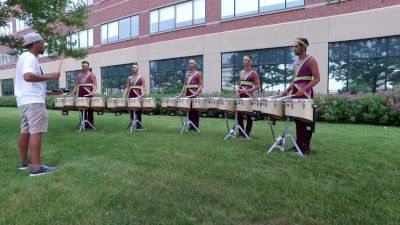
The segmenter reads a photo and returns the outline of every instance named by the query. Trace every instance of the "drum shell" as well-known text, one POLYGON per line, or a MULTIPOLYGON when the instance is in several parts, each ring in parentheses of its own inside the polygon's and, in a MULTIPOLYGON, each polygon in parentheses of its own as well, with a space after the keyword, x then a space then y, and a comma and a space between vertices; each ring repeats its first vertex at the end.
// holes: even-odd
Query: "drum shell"
POLYGON ((206 98, 192 98, 192 106, 193 110, 195 110, 200 112, 204 112, 208 111, 207 107, 207 103, 208 99, 206 98))
POLYGON ((64 108, 68 110, 74 109, 75 107, 76 98, 72 97, 68 97, 64 98, 64 108))
POLYGON ((167 108, 168 106, 168 99, 164 98, 162 99, 161 100, 161 108, 167 108))
POLYGON ((304 122, 312 123, 313 121, 313 100, 309 99, 292 99, 292 100, 285 102, 285 116, 287 117, 291 117, 300 120, 304 122))
POLYGON ((253 113, 253 109, 252 104, 253 99, 251 98, 238 98, 240 99, 236 99, 236 111, 244 113, 251 114, 253 113))
POLYGON ((283 104, 285 103, 281 100, 269 98, 268 99, 264 99, 261 104, 261 113, 265 114, 270 117, 277 120, 280 120, 284 118, 284 109, 283 104))
POLYGON ((145 111, 154 111, 156 108, 156 99, 154 98, 143 98, 142 101, 142 109, 145 111))
POLYGON ((104 111, 105 106, 105 102, 103 98, 99 97, 94 97, 90 98, 90 108, 94 110, 95 111, 104 111))
POLYGON ((59 109, 63 109, 64 107, 64 98, 56 98, 55 101, 55 108, 59 109))
POLYGON ((170 110, 175 110, 177 106, 177 98, 168 98, 166 99, 167 103, 167 108, 170 110))
POLYGON ((231 98, 221 98, 218 102, 218 110, 220 111, 232 113, 235 111, 235 99, 231 98))
POLYGON ((189 111, 191 110, 191 106, 192 100, 191 98, 180 98, 178 99, 177 100, 176 105, 177 109, 181 110, 182 111, 189 111))
POLYGON ((260 112, 261 112, 261 107, 263 98, 255 98, 257 99, 253 99, 252 104, 253 111, 260 112))
POLYGON ((208 100, 207 98, 206 108, 210 110, 211 109, 218 109, 218 100, 219 102, 220 98, 209 98, 208 100))
POLYGON ((139 98, 129 98, 127 101, 127 108, 130 110, 136 111, 141 110, 142 106, 142 100, 139 98))
POLYGON ((75 105, 77 109, 81 110, 85 110, 89 109, 90 103, 90 98, 84 97, 78 97, 76 100, 75 105))
POLYGON ((113 110, 117 109, 117 98, 108 98, 107 101, 107 108, 111 109, 109 110, 113 110))
POLYGON ((116 101, 116 105, 118 109, 125 109, 127 106, 127 102, 125 98, 117 98, 116 101))

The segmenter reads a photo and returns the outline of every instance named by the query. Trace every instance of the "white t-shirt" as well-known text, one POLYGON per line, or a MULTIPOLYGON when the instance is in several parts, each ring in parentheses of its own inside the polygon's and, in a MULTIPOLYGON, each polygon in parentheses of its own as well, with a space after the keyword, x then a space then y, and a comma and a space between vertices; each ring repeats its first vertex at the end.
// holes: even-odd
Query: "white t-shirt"
POLYGON ((29 72, 38 75, 43 75, 41 68, 37 59, 33 54, 29 52, 25 52, 19 56, 16 69, 15 89, 15 93, 17 101, 17 106, 35 103, 45 103, 46 87, 46 81, 38 82, 28 82, 24 80, 24 74, 29 72))

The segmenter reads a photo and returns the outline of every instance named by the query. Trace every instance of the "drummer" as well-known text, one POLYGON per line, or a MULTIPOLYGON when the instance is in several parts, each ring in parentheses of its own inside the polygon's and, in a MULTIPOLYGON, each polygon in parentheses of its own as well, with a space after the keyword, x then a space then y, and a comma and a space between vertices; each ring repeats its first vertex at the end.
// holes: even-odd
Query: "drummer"
MULTIPOLYGON (((187 96, 185 97, 194 98, 198 97, 203 87, 203 77, 201 72, 197 70, 197 61, 193 58, 192 57, 189 61, 188 71, 186 73, 184 83, 181 91, 179 95, 179 97, 183 96, 184 92, 187 96)), ((194 125, 198 128, 199 128, 199 112, 192 109, 189 112, 189 120, 193 122, 194 125)), ((191 126, 189 130, 196 130, 191 126)))
MULTIPOLYGON (((72 92, 70 94, 71 97, 76 91, 78 91, 77 93, 78 97, 86 97, 90 98, 95 96, 94 95, 97 89, 97 80, 95 74, 92 73, 89 66, 89 62, 87 61, 82 61, 81 66, 82 64, 82 70, 77 76, 77 80, 72 92)), ((88 109, 85 116, 92 125, 94 126, 94 118, 93 111, 92 109, 88 109)), ((92 129, 92 127, 87 124, 86 124, 85 128, 88 129, 92 129)))
MULTIPOLYGON (((284 96, 291 92, 291 95, 296 95, 291 98, 304 98, 313 99, 313 87, 320 82, 320 74, 316 60, 311 56, 306 53, 309 43, 306 38, 296 38, 293 48, 295 55, 299 57, 297 61, 295 61, 293 65, 294 69, 294 80, 291 84, 285 91, 281 93, 281 96, 284 96)), ((296 142, 303 154, 310 154, 310 144, 314 126, 314 124, 305 122, 299 120, 295 120, 296 126, 296 142)))
MULTIPOLYGON (((243 58, 243 64, 244 68, 240 73, 240 80, 239 87, 236 91, 236 98, 251 98, 253 97, 253 93, 254 91, 259 89, 260 87, 260 82, 259 77, 257 71, 252 68, 252 57, 249 55, 245 55, 243 58)), ((252 129, 253 121, 251 116, 238 112, 238 124, 244 129, 243 120, 246 115, 247 119, 247 123, 246 125, 245 132, 249 137, 252 129)), ((240 136, 245 136, 244 134, 240 132, 240 136)))
MULTIPOLYGON (((144 77, 139 73, 139 67, 137 63, 134 63, 131 68, 132 70, 132 74, 128 77, 125 91, 125 95, 130 97, 128 98, 137 98, 145 96, 146 84, 144 77)), ((141 119, 142 111, 138 110, 136 113, 137 120, 142 121, 141 119)), ((130 109, 130 117, 132 121, 134 116, 134 111, 130 109)), ((137 125, 140 126, 135 128, 139 129, 142 128, 140 124, 137 125)))

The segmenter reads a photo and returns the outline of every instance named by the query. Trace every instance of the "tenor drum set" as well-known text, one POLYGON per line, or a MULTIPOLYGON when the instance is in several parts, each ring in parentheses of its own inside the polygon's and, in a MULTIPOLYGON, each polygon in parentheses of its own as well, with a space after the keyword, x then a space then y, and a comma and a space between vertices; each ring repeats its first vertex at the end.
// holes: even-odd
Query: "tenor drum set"
MULTIPOLYGON (((154 111, 156 108, 156 102, 155 98, 128 98, 130 99, 122 98, 108 98, 105 102, 105 99, 101 97, 93 97, 89 98, 85 97, 60 97, 55 99, 55 108, 56 108, 62 111, 62 115, 68 115, 69 111, 77 110, 81 110, 79 127, 78 131, 80 132, 84 131, 87 125, 91 127, 95 130, 95 127, 87 120, 86 115, 86 111, 90 109, 94 111, 99 115, 103 114, 106 108, 115 113, 115 115, 121 115, 121 112, 127 110, 131 110, 135 112, 139 110, 150 112, 154 111)), ((143 124, 136 119, 136 113, 134 113, 134 118, 130 123, 135 125, 130 131, 136 130, 136 126, 139 123, 143 128, 143 124)))
MULTIPOLYGON (((206 98, 189 98, 187 97, 177 98, 170 97, 161 99, 161 108, 170 111, 181 111, 182 126, 181 133, 188 132, 191 125, 198 133, 200 131, 189 118, 189 111, 192 110, 202 113, 212 110, 216 110, 225 114, 227 129, 227 134, 223 140, 233 137, 237 137, 239 130, 244 134, 246 139, 250 138, 238 123, 237 120, 238 113, 242 113, 248 116, 254 116, 257 112, 266 116, 273 136, 274 144, 267 150, 270 154, 274 149, 278 149, 284 152, 286 140, 290 138, 299 153, 302 157, 302 153, 289 131, 289 123, 291 118, 305 122, 312 123, 314 119, 314 108, 312 99, 291 99, 288 96, 279 98, 275 97, 249 98, 220 98, 216 97, 206 98), (276 120, 285 120, 285 130, 283 134, 279 136, 275 136, 274 125, 276 120), (236 120, 231 128, 229 125, 227 115, 233 114, 236 120), (186 112, 186 119, 182 118, 186 112)), ((145 129, 142 123, 136 117, 136 112, 140 110, 151 112, 156 109, 156 102, 155 98, 109 98, 105 101, 103 97, 81 98, 66 97, 55 99, 55 107, 62 111, 62 115, 68 115, 68 111, 73 110, 82 110, 79 132, 85 129, 86 124, 93 126, 89 122, 85 117, 85 111, 91 109, 99 113, 103 113, 106 108, 115 113, 130 110, 134 112, 134 117, 131 121, 129 130, 131 132, 136 130, 137 125, 145 129)))
POLYGON ((79 110, 81 111, 80 116, 80 121, 78 125, 78 131, 81 132, 85 130, 86 126, 90 126, 94 131, 95 127, 87 120, 86 115, 86 111, 90 109, 98 113, 98 115, 102 115, 104 111, 105 105, 104 99, 99 97, 91 97, 93 98, 81 97, 76 98, 72 97, 61 97, 55 99, 55 106, 57 109, 62 110, 62 115, 68 115, 68 112, 74 110, 79 110))

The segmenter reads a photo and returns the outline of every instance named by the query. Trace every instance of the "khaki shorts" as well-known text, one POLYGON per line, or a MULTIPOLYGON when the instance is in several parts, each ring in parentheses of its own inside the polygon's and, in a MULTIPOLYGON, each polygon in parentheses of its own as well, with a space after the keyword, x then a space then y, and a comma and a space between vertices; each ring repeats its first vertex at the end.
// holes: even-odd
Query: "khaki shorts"
POLYGON ((28 133, 33 134, 47 132, 48 126, 48 115, 45 104, 41 103, 31 103, 33 104, 29 104, 23 105, 18 107, 20 113, 21 119, 21 133, 28 133))

